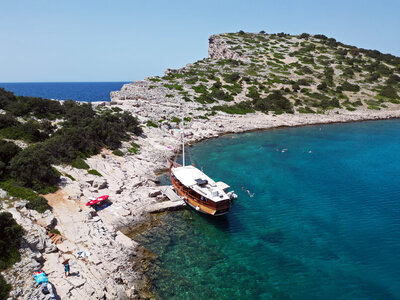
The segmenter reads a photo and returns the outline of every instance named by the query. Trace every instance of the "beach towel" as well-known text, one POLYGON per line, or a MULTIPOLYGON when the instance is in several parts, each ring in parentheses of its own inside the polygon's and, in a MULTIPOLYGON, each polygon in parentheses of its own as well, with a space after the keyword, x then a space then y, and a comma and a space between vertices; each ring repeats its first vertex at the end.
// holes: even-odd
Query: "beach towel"
POLYGON ((48 279, 46 275, 43 271, 39 271, 41 272, 35 272, 34 271, 33 276, 35 280, 38 284, 47 283, 48 281, 48 279))

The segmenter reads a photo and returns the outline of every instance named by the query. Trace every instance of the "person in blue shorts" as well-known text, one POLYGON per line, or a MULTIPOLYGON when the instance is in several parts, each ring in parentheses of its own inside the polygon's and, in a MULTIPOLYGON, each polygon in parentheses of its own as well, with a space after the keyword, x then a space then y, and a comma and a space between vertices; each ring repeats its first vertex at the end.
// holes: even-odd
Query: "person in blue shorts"
POLYGON ((67 260, 64 260, 62 264, 64 265, 65 278, 66 277, 70 275, 70 270, 69 259, 65 259, 67 260))

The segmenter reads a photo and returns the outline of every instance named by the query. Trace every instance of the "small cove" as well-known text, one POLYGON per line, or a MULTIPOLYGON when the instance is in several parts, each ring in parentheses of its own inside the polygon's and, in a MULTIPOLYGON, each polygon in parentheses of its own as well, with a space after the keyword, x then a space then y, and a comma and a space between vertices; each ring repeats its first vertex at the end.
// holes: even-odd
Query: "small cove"
POLYGON ((227 136, 202 142, 189 149, 196 164, 214 179, 224 181, 231 185, 239 195, 228 216, 211 219, 188 209, 159 216, 161 223, 134 238, 159 257, 149 268, 146 275, 153 281, 156 295, 164 299, 400 299, 400 175, 400 120, 383 121, 287 128, 227 136), (253 198, 240 188, 243 186, 254 194, 253 198))

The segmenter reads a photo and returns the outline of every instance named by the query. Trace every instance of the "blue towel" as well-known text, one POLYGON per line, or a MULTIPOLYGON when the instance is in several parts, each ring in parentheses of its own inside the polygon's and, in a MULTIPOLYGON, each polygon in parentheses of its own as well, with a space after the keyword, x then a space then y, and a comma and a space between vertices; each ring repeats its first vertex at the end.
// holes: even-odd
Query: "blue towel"
POLYGON ((33 274, 34 279, 35 279, 38 284, 47 283, 48 281, 48 279, 45 273, 43 272, 41 272, 37 274, 33 274))

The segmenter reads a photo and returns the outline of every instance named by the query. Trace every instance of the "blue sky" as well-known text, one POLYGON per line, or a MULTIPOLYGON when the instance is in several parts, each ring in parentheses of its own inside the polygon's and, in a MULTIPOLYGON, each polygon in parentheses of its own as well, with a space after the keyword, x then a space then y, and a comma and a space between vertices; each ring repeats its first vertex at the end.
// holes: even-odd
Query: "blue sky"
POLYGON ((211 34, 238 31, 257 32, 264 30, 269 33, 284 32, 292 34, 309 33, 321 33, 345 43, 365 48, 374 49, 400 56, 400 40, 397 35, 400 28, 400 2, 396 0, 367 1, 337 0, 290 1, 220 0, 187 1, 177 0, 161 1, 109 0, 52 1, 44 0, 7 0, 0 4, 0 82, 83 81, 129 81, 138 80, 150 75, 161 75, 167 67, 178 68, 207 56, 208 38, 211 34))

